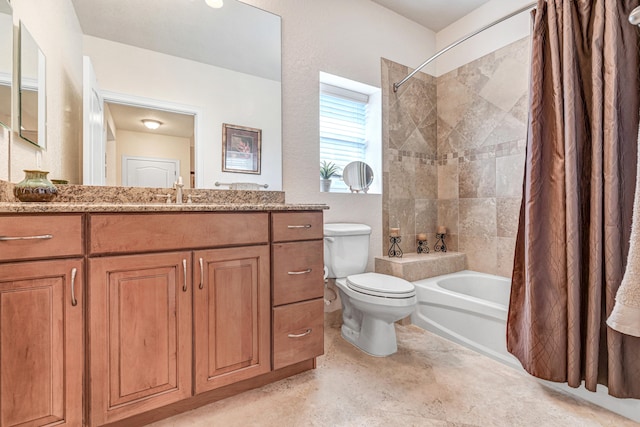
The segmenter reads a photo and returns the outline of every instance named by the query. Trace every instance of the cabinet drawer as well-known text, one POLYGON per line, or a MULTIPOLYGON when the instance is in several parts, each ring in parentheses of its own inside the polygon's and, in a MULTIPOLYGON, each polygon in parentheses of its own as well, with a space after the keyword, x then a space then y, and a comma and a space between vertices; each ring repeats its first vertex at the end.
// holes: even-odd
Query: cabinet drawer
POLYGON ((72 215, 14 215, 0 216, 0 261, 42 258, 54 258, 83 255, 83 230, 81 213, 72 215))
POLYGON ((324 354, 324 341, 323 322, 324 316, 323 299, 314 300, 277 307, 273 309, 273 365, 274 370, 324 354))
POLYGON ((277 242, 305 240, 318 239, 323 239, 323 216, 322 212, 278 212, 272 214, 272 241, 277 242))
POLYGON ((315 240, 314 241, 273 244, 273 305, 275 306, 322 297, 324 292, 323 269, 323 240, 315 240))
POLYGON ((171 250, 225 246, 259 244, 268 242, 268 213, 242 213, 195 213, 113 214, 94 214, 90 215, 89 254, 126 253, 171 250))

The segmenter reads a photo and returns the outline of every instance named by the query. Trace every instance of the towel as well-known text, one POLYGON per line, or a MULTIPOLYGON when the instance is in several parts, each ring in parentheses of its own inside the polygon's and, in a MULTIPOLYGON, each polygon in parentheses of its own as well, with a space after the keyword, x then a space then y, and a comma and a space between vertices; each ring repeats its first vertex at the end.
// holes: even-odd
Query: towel
MULTIPOLYGON (((632 226, 630 244, 630 248, 627 261, 627 265, 622 282, 617 292, 613 310, 607 321, 607 325, 618 332, 636 337, 640 337, 640 156, 639 156, 637 173, 636 178, 636 186, 633 210, 632 226)), ((638 144, 640 145, 640 130, 639 128, 638 144)))

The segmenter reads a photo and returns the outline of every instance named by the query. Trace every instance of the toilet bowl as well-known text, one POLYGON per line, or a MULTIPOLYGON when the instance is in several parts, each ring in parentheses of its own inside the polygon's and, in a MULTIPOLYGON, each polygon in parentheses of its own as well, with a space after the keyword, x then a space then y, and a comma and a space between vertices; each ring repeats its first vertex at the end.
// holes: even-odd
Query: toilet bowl
POLYGON ((395 331, 394 322, 410 315, 416 307, 417 299, 414 286, 410 282, 391 276, 375 273, 363 273, 336 280, 343 308, 343 324, 341 328, 341 335, 348 341, 363 351, 371 355, 381 357, 391 355, 397 351, 397 340, 395 331))
POLYGON ((341 224, 325 224, 325 261, 330 278, 335 278, 343 309, 343 324, 341 328, 342 337, 363 351, 374 356, 387 356, 397 352, 397 343, 394 322, 410 315, 417 305, 417 299, 414 285, 400 278, 377 273, 364 273, 368 257, 368 247, 371 228, 363 224, 341 224))

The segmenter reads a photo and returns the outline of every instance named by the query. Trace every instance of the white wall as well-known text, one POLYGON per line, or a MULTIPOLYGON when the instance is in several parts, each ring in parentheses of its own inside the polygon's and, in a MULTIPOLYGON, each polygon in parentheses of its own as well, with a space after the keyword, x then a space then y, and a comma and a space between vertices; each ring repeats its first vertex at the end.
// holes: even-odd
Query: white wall
MULTIPOLYGON (((19 182, 24 176, 23 169, 39 168, 50 171, 49 179, 66 179, 73 183, 80 182, 81 161, 80 142, 82 138, 82 46, 81 29, 70 0, 12 0, 14 25, 22 19, 46 57, 47 64, 46 81, 46 107, 47 111, 46 150, 42 150, 20 139, 15 131, 19 128, 18 99, 13 100, 13 109, 12 126, 14 133, 10 150, 10 181, 19 182)), ((14 85, 18 82, 14 75, 14 85)))
POLYGON ((331 208, 325 212, 325 222, 360 222, 374 227, 371 238, 369 270, 373 270, 373 257, 383 255, 382 240, 382 195, 319 193, 319 108, 318 103, 319 71, 326 72, 377 87, 381 84, 381 56, 406 65, 417 65, 435 51, 435 33, 388 10, 369 0, 242 0, 248 3, 282 16, 282 39, 283 159, 283 185, 288 203, 327 203, 331 208))
POLYGON ((280 98, 281 83, 151 51, 93 37, 84 36, 84 53, 91 58, 101 90, 180 104, 199 108, 202 113, 197 119, 196 174, 201 174, 200 188, 214 188, 215 181, 228 182, 245 182, 268 183, 271 190, 280 190, 282 186, 280 171, 282 167, 280 98), (262 175, 222 173, 222 123, 262 129, 262 175))
MULTIPOLYGON (((435 75, 439 76, 503 47, 530 34, 531 25, 530 12, 526 11, 490 28, 462 43, 441 56, 435 61, 436 69, 435 75)), ((443 29, 436 34, 436 47, 438 51, 470 33, 514 11, 531 4, 533 0, 491 0, 467 15, 443 29)))
POLYGON ((3 52, 0 56, 0 73, 8 75, 11 75, 13 68, 13 59, 11 54, 6 54, 13 52, 12 36, 13 34, 13 20, 12 15, 0 12, 0 33, 3 37, 0 37, 0 52, 3 52))

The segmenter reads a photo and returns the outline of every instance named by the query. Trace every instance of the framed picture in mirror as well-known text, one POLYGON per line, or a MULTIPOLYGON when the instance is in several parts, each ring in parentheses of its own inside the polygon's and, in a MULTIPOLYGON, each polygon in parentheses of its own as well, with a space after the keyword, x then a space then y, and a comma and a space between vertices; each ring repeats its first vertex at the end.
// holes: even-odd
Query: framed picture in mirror
POLYGON ((261 129, 258 129, 235 125, 223 123, 222 156, 223 161, 222 172, 229 172, 253 174, 261 174, 261 129))

